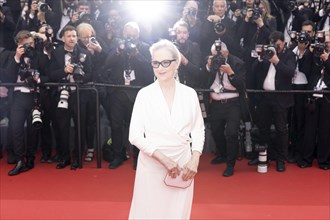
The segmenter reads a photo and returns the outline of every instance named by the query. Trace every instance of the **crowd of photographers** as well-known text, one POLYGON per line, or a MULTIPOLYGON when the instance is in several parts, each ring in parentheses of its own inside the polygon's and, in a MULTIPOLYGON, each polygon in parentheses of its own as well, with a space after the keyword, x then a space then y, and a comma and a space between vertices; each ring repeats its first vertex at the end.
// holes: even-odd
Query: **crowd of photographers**
MULTIPOLYGON (((129 1, 81 0, 14 0, 8 1, 0 0, 0 83, 17 83, 16 87, 0 86, 1 123, 8 123, 8 134, 6 140, 7 162, 15 165, 8 175, 12 176, 34 168, 36 149, 41 146, 41 163, 56 163, 56 169, 62 169, 70 165, 72 170, 79 168, 79 142, 82 147, 84 161, 91 162, 94 156, 96 121, 96 96, 92 90, 84 89, 79 92, 80 112, 77 107, 77 83, 81 86, 94 87, 92 82, 119 85, 123 87, 96 86, 100 103, 110 123, 111 131, 111 155, 109 169, 116 169, 129 158, 126 129, 129 124, 132 110, 138 90, 121 88, 133 86, 143 87, 153 82, 154 78, 149 50, 150 45, 162 38, 170 39, 178 48, 181 54, 181 64, 175 79, 186 85, 197 89, 203 116, 210 127, 216 147, 216 155, 211 164, 227 164, 222 176, 232 176, 237 158, 243 154, 250 159, 248 165, 258 165, 258 171, 265 173, 271 160, 276 160, 276 170, 282 172, 286 170, 285 162, 295 163, 301 168, 311 167, 315 158, 320 169, 328 170, 330 166, 330 94, 321 92, 330 89, 330 31, 330 0, 251 0, 167 1, 171 11, 155 24, 133 18, 134 11, 127 11, 129 1), (314 90, 315 93, 299 93, 275 92, 282 90, 314 90), (262 93, 247 93, 246 89, 264 90, 262 93), (74 136, 73 148, 70 147, 70 136, 74 136), (72 120, 74 124, 74 134, 70 134, 72 120), (260 157, 260 152, 269 157, 260 157), (201 92, 204 88, 212 92, 201 92), (54 87, 50 83, 58 83, 54 87)), ((137 166, 138 149, 133 146, 133 168, 137 166)), ((0 157, 2 157, 2 141, 1 139, 0 157)))

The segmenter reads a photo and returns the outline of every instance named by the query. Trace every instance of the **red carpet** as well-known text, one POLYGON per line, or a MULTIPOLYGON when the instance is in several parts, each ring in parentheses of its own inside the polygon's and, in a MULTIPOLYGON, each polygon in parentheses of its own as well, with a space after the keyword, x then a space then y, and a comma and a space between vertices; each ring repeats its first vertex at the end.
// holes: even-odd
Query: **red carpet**
MULTIPOLYGON (((192 219, 306 219, 330 219, 330 172, 321 170, 316 167, 301 169, 294 165, 288 164, 286 173, 275 172, 275 163, 272 163, 267 174, 260 174, 256 172, 256 167, 247 167, 247 160, 238 161, 235 170, 235 175, 229 178, 221 177, 225 165, 209 165, 212 154, 203 154, 199 172, 196 177, 194 202, 192 212, 192 219)), ((7 172, 14 166, 6 164, 6 157, 0 161, 0 182, 1 186, 0 197, 0 219, 127 219, 131 200, 135 172, 132 168, 132 159, 126 161, 123 166, 115 170, 107 169, 108 164, 103 163, 101 169, 96 169, 96 163, 84 163, 84 168, 73 172, 67 168, 63 170, 55 170, 55 164, 42 164, 37 161, 34 169, 14 177, 8 177, 7 172)))

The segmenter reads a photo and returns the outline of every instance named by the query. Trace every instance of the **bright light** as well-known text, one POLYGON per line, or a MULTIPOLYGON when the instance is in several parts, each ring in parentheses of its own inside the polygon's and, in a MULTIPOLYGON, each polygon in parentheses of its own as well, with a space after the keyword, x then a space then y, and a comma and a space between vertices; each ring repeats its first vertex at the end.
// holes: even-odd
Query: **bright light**
POLYGON ((126 1, 126 6, 128 10, 127 13, 128 13, 137 21, 144 21, 153 22, 157 20, 162 19, 166 14, 170 13, 168 10, 168 5, 169 5, 168 1, 160 0, 148 0, 150 1, 145 0, 139 1, 141 0, 137 0, 135 1, 126 1))

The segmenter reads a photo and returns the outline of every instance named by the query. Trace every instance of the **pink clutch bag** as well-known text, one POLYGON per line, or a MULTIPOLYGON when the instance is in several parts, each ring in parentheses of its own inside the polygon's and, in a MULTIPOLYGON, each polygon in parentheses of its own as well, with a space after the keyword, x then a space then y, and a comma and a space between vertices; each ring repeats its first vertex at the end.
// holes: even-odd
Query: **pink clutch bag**
POLYGON ((173 187, 180 188, 184 189, 189 187, 191 184, 193 180, 194 179, 190 179, 186 181, 183 180, 182 177, 183 172, 180 172, 180 176, 179 174, 176 178, 172 178, 167 172, 167 176, 166 174, 164 181, 167 186, 173 187))

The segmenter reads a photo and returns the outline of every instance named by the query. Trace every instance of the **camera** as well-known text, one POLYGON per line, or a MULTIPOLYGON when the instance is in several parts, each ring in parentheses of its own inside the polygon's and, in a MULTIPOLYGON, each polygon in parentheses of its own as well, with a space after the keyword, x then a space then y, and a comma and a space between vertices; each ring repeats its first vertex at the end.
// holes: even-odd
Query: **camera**
POLYGON ((285 6, 289 11, 294 11, 297 7, 297 2, 294 0, 291 0, 287 1, 287 2, 285 6))
POLYGON ((82 53, 79 53, 79 56, 77 50, 74 49, 74 52, 71 60, 72 62, 70 63, 74 66, 73 69, 72 75, 74 80, 79 83, 83 82, 83 80, 85 73, 83 69, 83 67, 82 63, 84 63, 86 59, 86 54, 82 53))
POLYGON ((220 40, 216 40, 214 44, 215 44, 215 48, 217 52, 217 54, 216 55, 212 57, 211 62, 211 67, 212 71, 216 72, 219 71, 219 68, 226 63, 226 59, 225 58, 221 53, 221 42, 220 40))
POLYGON ((223 32, 226 28, 226 26, 220 21, 214 24, 214 31, 218 33, 223 32))
POLYGON ((83 22, 88 23, 90 24, 92 20, 92 18, 91 14, 84 12, 80 12, 79 15, 79 19, 83 24, 83 22))
POLYGON ((261 17, 262 13, 261 9, 258 7, 254 8, 252 10, 252 21, 254 21, 261 17))
POLYGON ((36 129, 40 129, 42 126, 42 120, 41 115, 42 117, 42 110, 38 107, 40 106, 36 105, 32 108, 31 112, 32 118, 32 126, 36 129))
POLYGON ((255 50, 257 52, 258 56, 261 60, 268 60, 272 58, 275 54, 276 50, 276 46, 272 44, 268 45, 256 45, 255 50))
POLYGON ((89 43, 93 43, 96 44, 97 42, 96 38, 94 36, 90 36, 92 37, 89 37, 89 43))
POLYGON ((308 43, 310 42, 310 38, 309 34, 305 31, 299 32, 301 33, 294 31, 290 31, 289 34, 292 42, 294 41, 298 41, 300 43, 308 43))
POLYGON ((32 58, 34 55, 34 49, 31 45, 27 44, 25 44, 22 46, 25 50, 24 55, 25 57, 32 58))
POLYGON ((59 108, 68 109, 68 101, 70 94, 69 92, 69 88, 67 86, 64 86, 60 87, 60 95, 58 105, 57 107, 59 108))
POLYGON ((129 55, 135 54, 137 50, 137 46, 133 41, 131 38, 126 38, 128 39, 122 40, 119 42, 119 50, 122 52, 124 52, 129 55))
POLYGON ((176 32, 177 31, 173 28, 169 28, 168 31, 169 37, 171 41, 171 42, 175 42, 177 37, 176 32))
POLYGON ((317 31, 315 38, 315 44, 311 44, 311 45, 313 49, 313 53, 314 57, 319 58, 323 53, 326 49, 325 38, 325 32, 323 31, 317 31))
POLYGON ((195 17, 197 14, 197 10, 194 8, 188 8, 187 15, 188 16, 195 17))
POLYGON ((32 69, 26 67, 26 65, 24 65, 20 67, 18 73, 20 77, 20 80, 23 81, 27 82, 28 86, 31 87, 35 88, 37 84, 37 83, 34 79, 34 77, 38 75, 39 77, 40 73, 36 70, 32 69))
POLYGON ((37 5, 38 3, 38 10, 44 13, 48 11, 49 7, 46 3, 41 2, 41 0, 38 0, 37 5))

